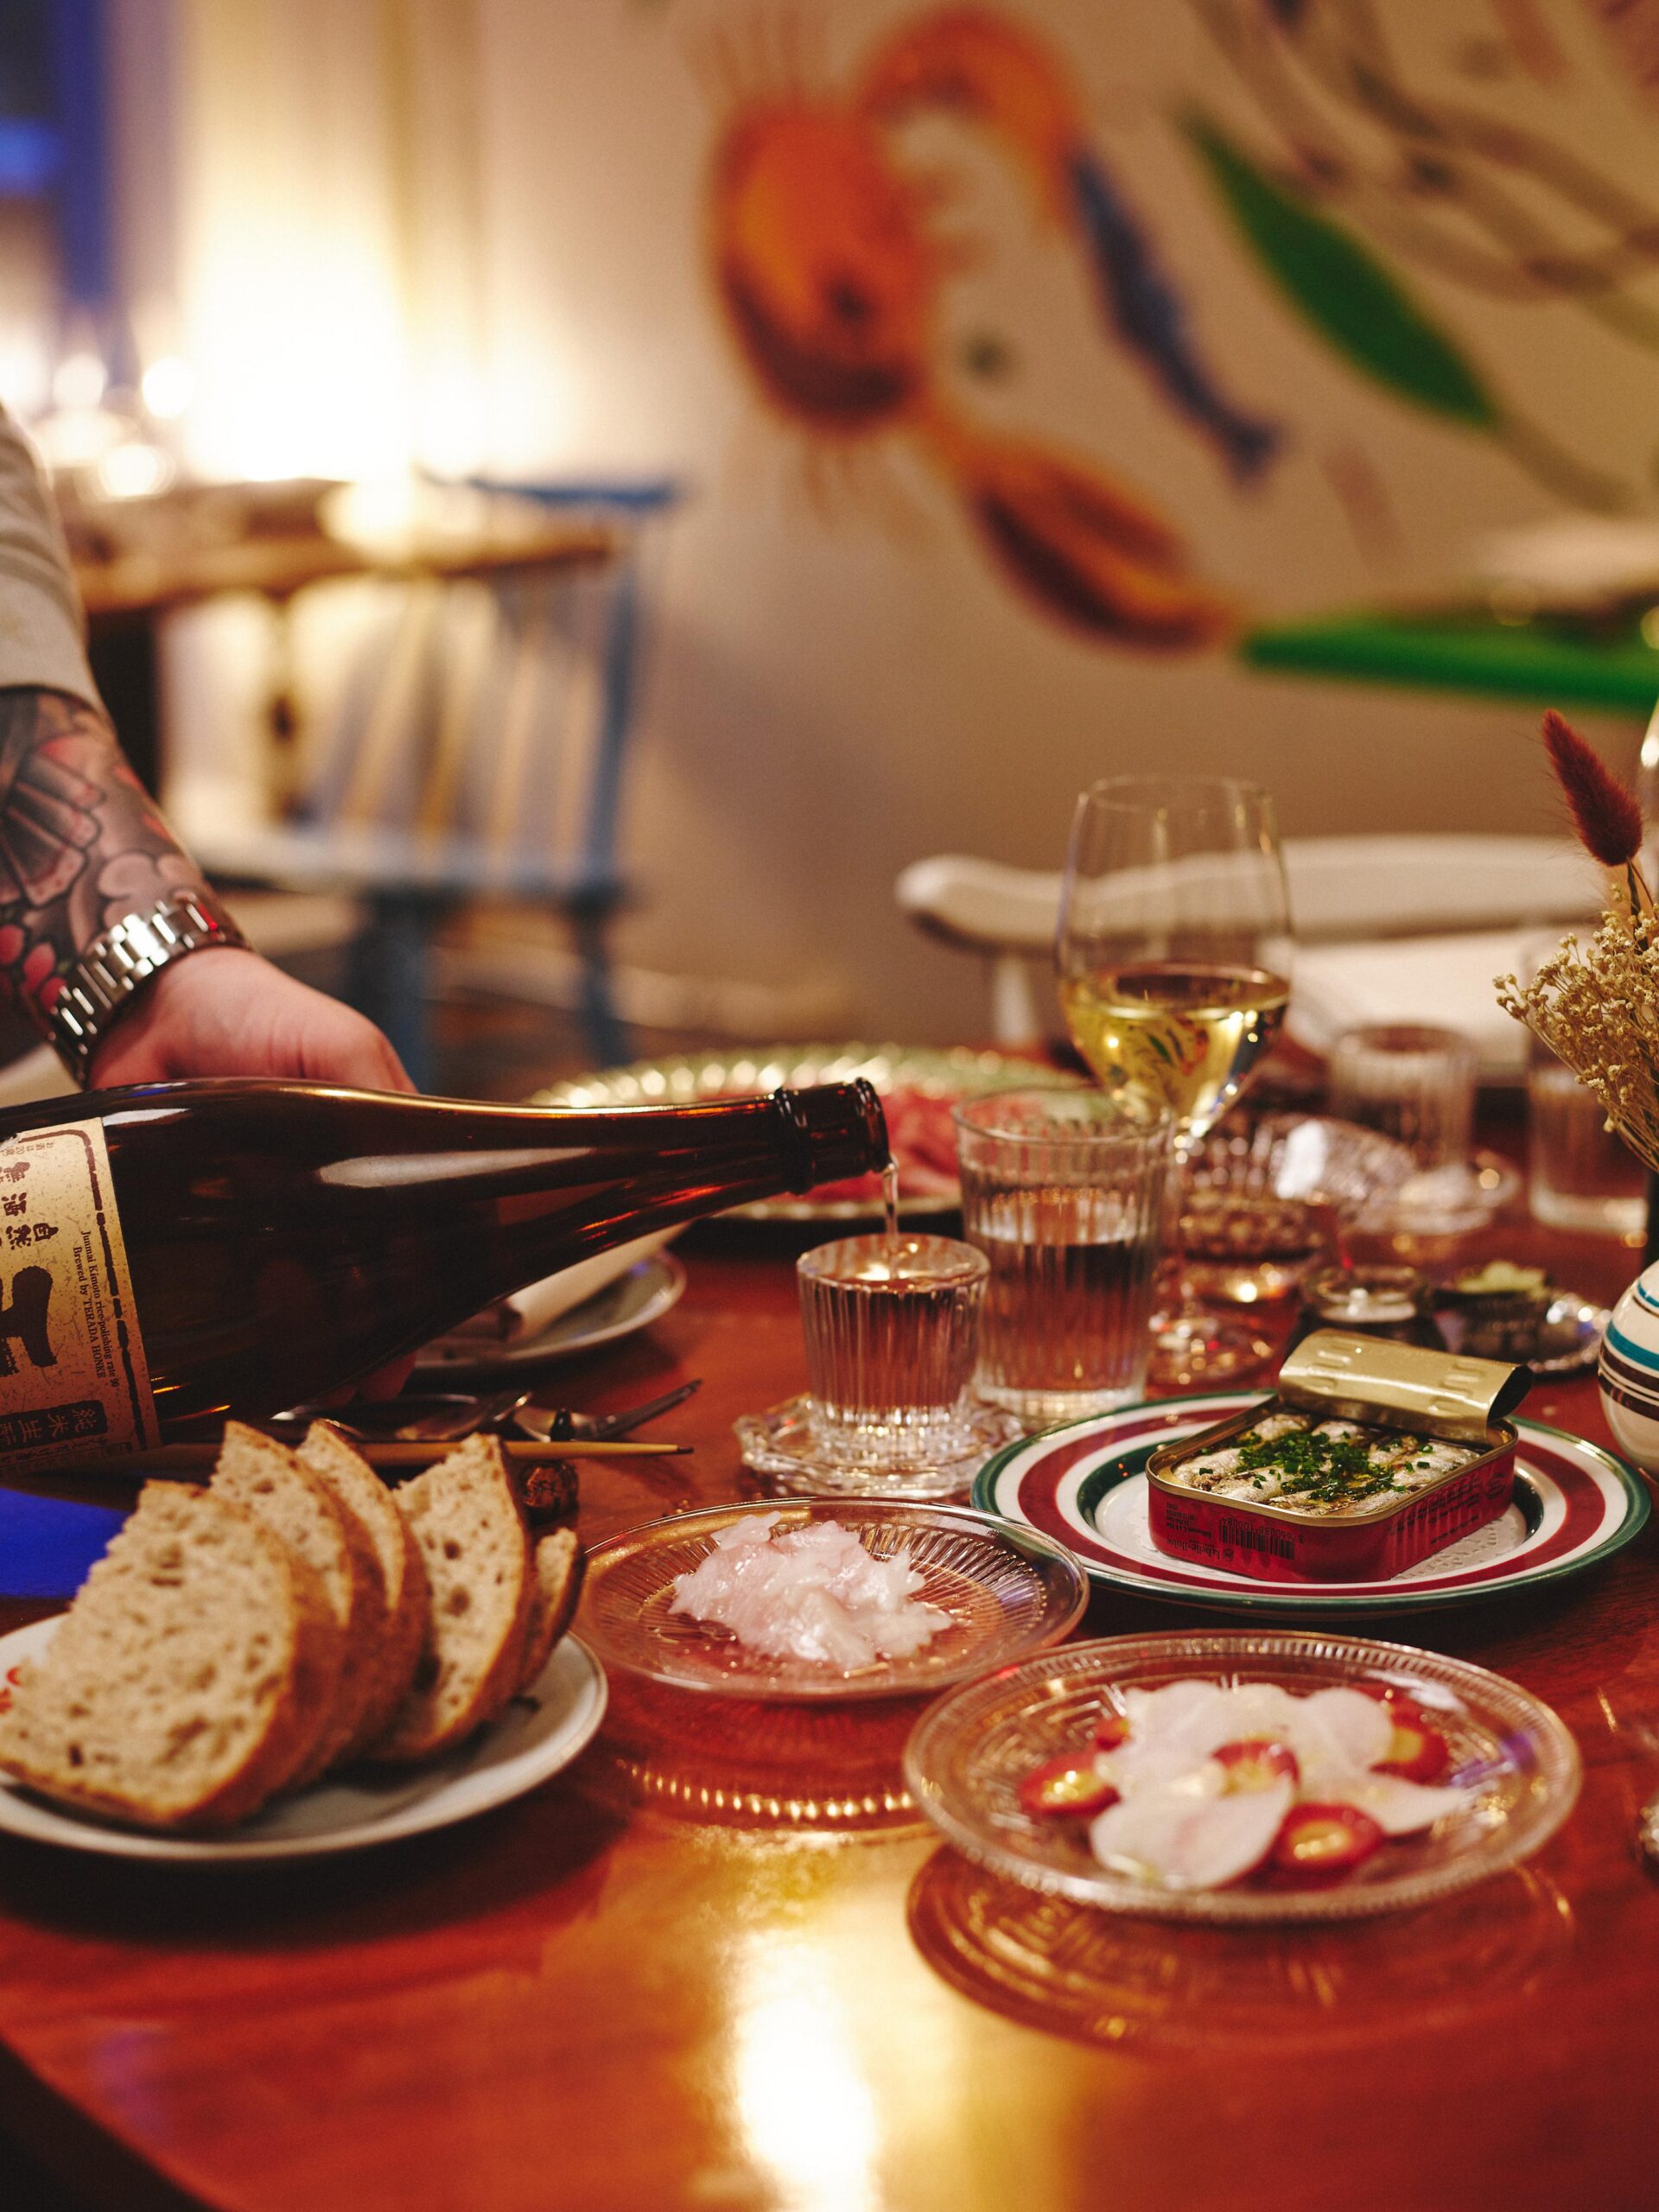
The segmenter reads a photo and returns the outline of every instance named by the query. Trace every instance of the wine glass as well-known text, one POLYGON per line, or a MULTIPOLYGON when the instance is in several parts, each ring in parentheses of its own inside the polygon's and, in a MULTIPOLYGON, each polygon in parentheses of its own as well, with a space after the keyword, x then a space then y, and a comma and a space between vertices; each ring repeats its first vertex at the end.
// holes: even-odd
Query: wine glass
MULTIPOLYGON (((1068 850, 1056 951, 1060 998, 1073 1042, 1109 1095, 1164 1106, 1173 1117, 1176 1180, 1197 1147, 1247 1086, 1277 1033, 1287 1006, 1292 939, 1285 875, 1271 798, 1251 785, 1222 778, 1116 777, 1093 785, 1079 799, 1068 850)), ((1151 1379, 1164 1389, 1224 1379, 1260 1362, 1270 1348, 1251 1327, 1216 1319, 1187 1296, 1183 1282, 1179 1306, 1154 1315, 1151 1379)))

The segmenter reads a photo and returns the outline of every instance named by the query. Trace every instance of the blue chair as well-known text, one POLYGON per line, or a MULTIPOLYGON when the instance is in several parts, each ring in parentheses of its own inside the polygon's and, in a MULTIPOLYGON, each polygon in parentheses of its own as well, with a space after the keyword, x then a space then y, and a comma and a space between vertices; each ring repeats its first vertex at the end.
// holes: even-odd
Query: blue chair
POLYGON ((610 556, 571 565, 418 577, 397 588, 391 614, 360 651, 327 727, 298 734, 288 818, 267 828, 194 839, 205 864, 218 874, 295 890, 344 889, 360 898, 368 919, 353 950, 345 995, 385 1028, 418 1084, 430 1080, 431 947, 443 917, 465 899, 495 894, 547 902, 568 918, 580 966, 579 1014, 596 1065, 627 1058, 628 1038, 615 1008, 608 944, 609 923, 627 892, 617 850, 623 766, 638 702, 652 524, 676 503, 672 483, 476 481, 472 488, 508 494, 601 526, 611 540, 610 556))

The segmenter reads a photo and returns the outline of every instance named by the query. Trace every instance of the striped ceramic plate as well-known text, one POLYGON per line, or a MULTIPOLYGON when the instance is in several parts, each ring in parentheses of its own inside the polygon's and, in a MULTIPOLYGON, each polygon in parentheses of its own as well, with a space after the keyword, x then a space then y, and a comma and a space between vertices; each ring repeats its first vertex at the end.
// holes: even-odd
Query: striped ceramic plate
POLYGON ((1516 1499, 1503 1517, 1389 1581, 1301 1587, 1274 1586, 1164 1555, 1154 1547, 1149 1532, 1145 1465, 1154 1447, 1261 1402, 1261 1394, 1237 1392, 1138 1405, 1045 1433, 1005 1448, 988 1460, 975 1484, 973 1503, 982 1510, 1032 1526, 1069 1547, 1095 1580, 1155 1599, 1217 1610, 1326 1615, 1428 1609, 1462 1604, 1565 1578, 1606 1559, 1637 1535, 1650 1510, 1647 1488, 1631 1467, 1601 1448, 1555 1429, 1521 1421, 1516 1499))

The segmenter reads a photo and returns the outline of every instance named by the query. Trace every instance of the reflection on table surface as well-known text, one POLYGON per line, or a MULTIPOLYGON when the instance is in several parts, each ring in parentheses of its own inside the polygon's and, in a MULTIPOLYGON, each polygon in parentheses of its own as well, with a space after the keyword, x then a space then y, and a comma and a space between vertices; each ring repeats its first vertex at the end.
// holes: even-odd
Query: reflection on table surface
MULTIPOLYGON (((350 1861, 207 1883, 179 1870, 77 1865, 16 1845, 0 1854, 0 2115, 72 2156, 94 2203, 135 2201, 114 2139, 204 2202, 232 2208, 607 2212, 679 2206, 750 2212, 1081 2212, 1084 2207, 1255 2209, 1646 2206, 1659 2159, 1651 2055, 1659 2044, 1659 1902, 1630 1846, 1635 1808, 1659 1783, 1659 1522, 1603 1571, 1514 1600, 1413 1619, 1403 1636, 1497 1669, 1556 1707, 1584 1751, 1586 1789, 1573 1819, 1531 1865, 1433 1909, 1326 1931, 1185 1929, 1096 1916, 1002 1885, 939 1847, 897 1796, 902 1710, 804 1714, 616 1682, 607 1728, 576 1767, 520 1802, 465 1827, 350 1861)), ((803 1380, 789 1246, 724 1227, 685 1240, 689 1294, 657 1329, 561 1370, 562 1394, 599 1411, 699 1374, 705 1386, 671 1423, 699 1449, 691 1461, 584 1468, 582 1533, 589 1542, 654 1518, 672 1503, 742 1494, 732 1420, 791 1395, 803 1380)), ((1548 1259, 1561 1282, 1606 1301, 1637 1266, 1617 1243, 1546 1235, 1523 1224, 1495 1230, 1491 1250, 1548 1259)), ((1214 1617, 1097 1591, 1081 1632, 1104 1635, 1219 1624, 1214 1617)), ((1606 1442, 1591 1382, 1541 1382, 1526 1413, 1606 1442)))

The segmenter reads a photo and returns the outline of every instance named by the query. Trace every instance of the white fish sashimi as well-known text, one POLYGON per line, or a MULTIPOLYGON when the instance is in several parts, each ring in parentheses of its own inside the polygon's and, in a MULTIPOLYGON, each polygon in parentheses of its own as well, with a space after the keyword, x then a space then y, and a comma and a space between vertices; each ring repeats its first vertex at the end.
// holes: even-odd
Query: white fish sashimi
POLYGON ((1306 1698, 1293 1700, 1286 1726, 1291 1745, 1301 1764, 1309 1793, 1325 1794, 1329 1786, 1349 1776, 1364 1772, 1386 1756, 1394 1735, 1394 1723, 1386 1706, 1357 1690, 1339 1687, 1323 1689, 1306 1698))
POLYGON ((672 1611, 729 1629, 746 1647, 768 1656, 791 1656, 851 1672, 878 1659, 908 1656, 951 1623, 948 1612, 914 1599, 925 1578, 912 1567, 907 1548, 881 1560, 867 1551, 853 1531, 831 1520, 773 1535, 777 1515, 748 1516, 721 1531, 696 1568, 675 1579, 672 1611))
POLYGON ((1400 1777, 1371 1775, 1350 1783, 1344 1800, 1367 1814, 1389 1836, 1402 1836, 1423 1831, 1449 1814, 1462 1810, 1473 1802, 1473 1794, 1456 1787, 1421 1785, 1400 1777))
POLYGON ((1146 1791, 1108 1808, 1092 1821, 1090 1833, 1093 1853, 1103 1865, 1154 1878, 1169 1889, 1185 1891, 1222 1888, 1251 1872, 1268 1853, 1294 1797, 1291 1783, 1282 1782, 1264 1791, 1198 1799, 1170 1791, 1146 1791))
POLYGON ((1261 1737, 1286 1738, 1293 1719, 1304 1702, 1277 1684, 1263 1682, 1238 1683, 1229 1691, 1230 1709, 1235 1726, 1229 1740, 1242 1740, 1261 1737))

